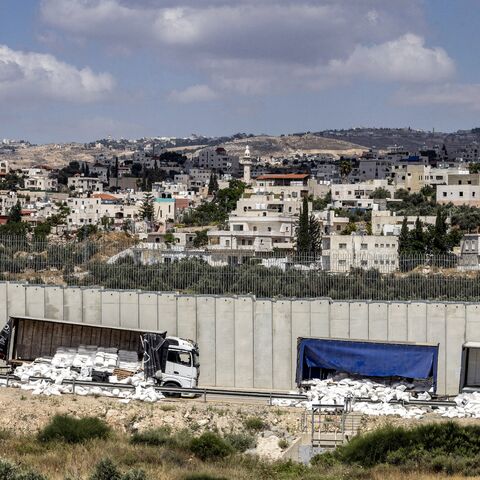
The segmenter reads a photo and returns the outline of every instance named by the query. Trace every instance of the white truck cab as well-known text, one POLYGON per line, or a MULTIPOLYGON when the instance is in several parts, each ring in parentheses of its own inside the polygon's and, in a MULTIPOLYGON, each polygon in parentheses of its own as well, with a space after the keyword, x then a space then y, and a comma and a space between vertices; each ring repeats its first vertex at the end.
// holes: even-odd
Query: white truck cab
POLYGON ((188 388, 197 388, 200 369, 198 346, 193 341, 170 336, 166 338, 169 342, 165 372, 158 371, 155 376, 161 386, 188 388))

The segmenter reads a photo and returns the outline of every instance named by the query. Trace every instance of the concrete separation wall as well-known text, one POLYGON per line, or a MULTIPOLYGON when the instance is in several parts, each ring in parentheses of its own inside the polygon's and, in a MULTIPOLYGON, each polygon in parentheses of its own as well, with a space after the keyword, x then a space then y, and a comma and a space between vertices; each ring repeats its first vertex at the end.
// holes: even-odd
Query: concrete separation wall
POLYGON ((294 386, 297 337, 310 336, 367 340, 439 343, 438 394, 456 394, 459 388, 463 345, 467 342, 480 342, 480 305, 468 303, 428 302, 390 302, 334 301, 326 299, 257 299, 251 296, 213 296, 71 287, 43 286, 3 282, 0 286, 0 323, 4 323, 9 315, 38 317, 100 325, 163 331, 197 341, 200 349, 201 372, 200 385, 243 388, 290 389, 294 386))

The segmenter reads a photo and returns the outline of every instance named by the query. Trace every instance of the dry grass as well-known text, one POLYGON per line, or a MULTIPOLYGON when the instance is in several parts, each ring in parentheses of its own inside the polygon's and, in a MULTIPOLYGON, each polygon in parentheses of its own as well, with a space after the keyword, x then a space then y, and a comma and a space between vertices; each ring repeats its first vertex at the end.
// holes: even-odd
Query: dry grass
MULTIPOLYGON (((63 480, 67 477, 78 479, 87 479, 98 462, 104 458, 110 458, 123 472, 136 467, 143 469, 150 480, 184 480, 187 475, 198 473, 208 474, 215 478, 246 480, 276 479, 293 480, 355 479, 390 480, 435 480, 448 477, 441 475, 421 474, 413 472, 409 474, 392 468, 377 468, 369 472, 358 472, 340 469, 329 472, 311 469, 307 472, 295 471, 295 469, 277 470, 264 463, 253 460, 229 459, 213 463, 203 463, 190 454, 179 450, 141 445, 132 445, 125 434, 117 434, 113 438, 106 440, 95 440, 76 445, 58 443, 48 444, 40 444, 33 436, 9 436, 0 440, 1 456, 5 459, 35 470, 45 475, 51 480, 63 480)), ((456 480, 465 477, 449 476, 449 480, 456 480)))

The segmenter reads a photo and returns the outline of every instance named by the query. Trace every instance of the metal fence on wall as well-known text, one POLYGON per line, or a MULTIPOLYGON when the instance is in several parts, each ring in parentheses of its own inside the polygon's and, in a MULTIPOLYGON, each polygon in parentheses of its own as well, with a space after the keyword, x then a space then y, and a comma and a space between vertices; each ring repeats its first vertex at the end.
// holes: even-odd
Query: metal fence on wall
POLYGON ((363 252, 357 255, 321 255, 309 256, 276 252, 253 253, 249 251, 178 251, 132 241, 105 241, 89 240, 81 242, 56 243, 26 240, 19 238, 0 239, 0 272, 2 280, 15 281, 27 281, 31 283, 86 286, 102 286, 106 288, 135 289, 155 291, 173 291, 204 294, 253 294, 259 297, 329 297, 335 299, 390 300, 433 300, 480 301, 480 274, 477 256, 468 258, 451 255, 434 256, 420 255, 378 255, 373 252, 363 252))

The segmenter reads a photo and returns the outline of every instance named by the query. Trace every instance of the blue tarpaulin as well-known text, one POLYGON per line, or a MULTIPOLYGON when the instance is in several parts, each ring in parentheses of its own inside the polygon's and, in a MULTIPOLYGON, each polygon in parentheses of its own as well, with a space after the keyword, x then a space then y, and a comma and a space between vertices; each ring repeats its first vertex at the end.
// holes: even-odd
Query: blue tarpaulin
POLYGON ((434 388, 436 384, 438 353, 438 346, 391 343, 385 343, 323 339, 303 338, 298 341, 297 356, 297 369, 296 376, 297 384, 310 378, 318 378, 318 373, 322 369, 357 375, 373 377, 402 377, 416 379, 427 379, 432 377, 434 388))

